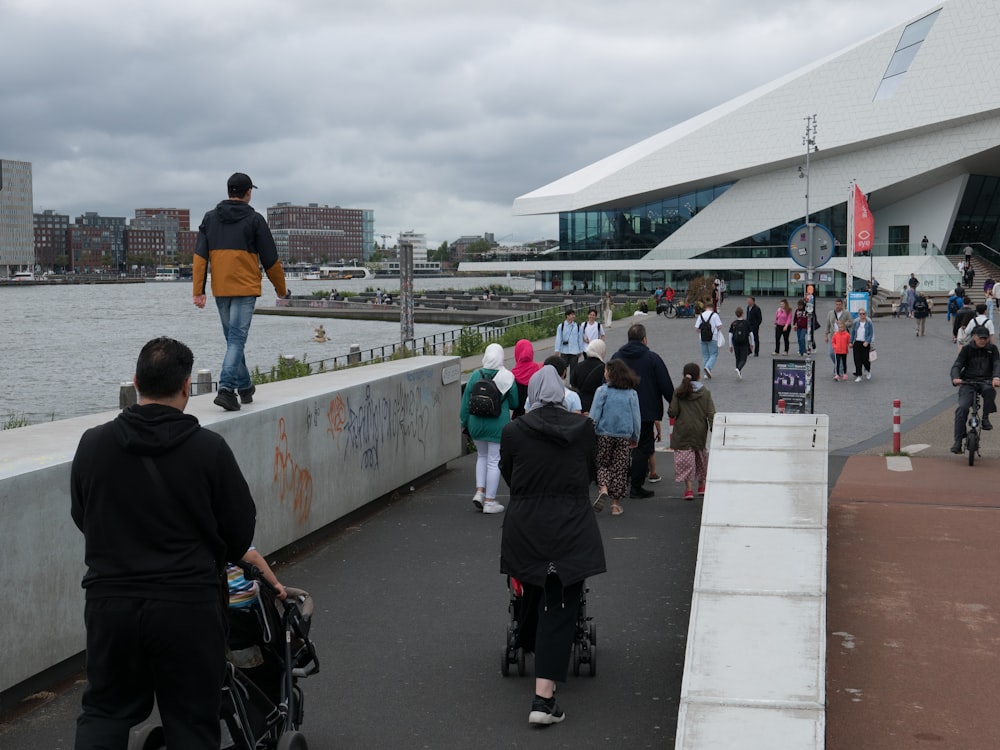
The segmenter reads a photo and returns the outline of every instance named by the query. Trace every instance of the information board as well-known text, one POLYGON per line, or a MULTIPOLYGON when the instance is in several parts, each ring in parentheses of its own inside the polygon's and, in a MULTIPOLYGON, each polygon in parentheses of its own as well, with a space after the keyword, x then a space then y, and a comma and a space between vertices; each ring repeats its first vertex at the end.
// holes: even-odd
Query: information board
POLYGON ((815 359, 773 358, 772 363, 772 413, 780 413, 779 401, 783 400, 784 404, 783 412, 793 414, 813 414, 814 410, 815 359))

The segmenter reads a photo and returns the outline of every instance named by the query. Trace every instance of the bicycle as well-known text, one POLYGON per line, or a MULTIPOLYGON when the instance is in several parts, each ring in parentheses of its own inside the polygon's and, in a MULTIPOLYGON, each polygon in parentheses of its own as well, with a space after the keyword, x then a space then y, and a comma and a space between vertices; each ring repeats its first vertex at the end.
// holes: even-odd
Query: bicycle
POLYGON ((667 318, 683 318, 695 316, 693 305, 683 304, 679 304, 673 300, 665 301, 660 302, 657 308, 657 312, 667 318))
MULTIPOLYGON (((973 387, 973 402, 969 410, 966 427, 965 448, 968 455, 969 466, 974 466, 976 457, 981 455, 979 451, 982 428, 982 420, 980 416, 982 401, 981 393, 979 387, 973 387)), ((990 380, 963 380, 957 387, 964 385, 979 386, 990 384, 990 380)))

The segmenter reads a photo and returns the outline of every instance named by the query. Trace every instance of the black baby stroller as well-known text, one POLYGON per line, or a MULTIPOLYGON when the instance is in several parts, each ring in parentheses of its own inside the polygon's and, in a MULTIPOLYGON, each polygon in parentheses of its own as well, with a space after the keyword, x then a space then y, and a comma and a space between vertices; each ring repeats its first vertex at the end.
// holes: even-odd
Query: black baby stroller
MULTIPOLYGON (((245 578, 258 582, 258 601, 246 608, 229 608, 230 629, 227 658, 227 671, 224 683, 220 716, 222 740, 221 750, 254 750, 261 748, 276 750, 307 750, 307 742, 299 729, 303 720, 303 696, 297 680, 318 673, 319 663, 314 646, 308 638, 314 606, 310 595, 303 590, 286 587, 286 600, 279 600, 274 589, 255 566, 240 562, 245 578)), ((146 726, 129 742, 129 750, 156 750, 165 747, 162 726, 146 726)))
MULTIPOLYGON (((504 676, 508 676, 512 665, 516 665, 519 677, 525 674, 525 661, 526 653, 534 651, 534 643, 538 601, 526 595, 524 589, 518 580, 508 576, 509 605, 510 621, 507 628, 506 644, 502 654, 501 671, 504 676)), ((591 677, 596 676, 596 625, 587 614, 586 606, 589 589, 585 583, 582 589, 571 654, 571 662, 573 674, 579 677, 582 665, 587 665, 591 677)))

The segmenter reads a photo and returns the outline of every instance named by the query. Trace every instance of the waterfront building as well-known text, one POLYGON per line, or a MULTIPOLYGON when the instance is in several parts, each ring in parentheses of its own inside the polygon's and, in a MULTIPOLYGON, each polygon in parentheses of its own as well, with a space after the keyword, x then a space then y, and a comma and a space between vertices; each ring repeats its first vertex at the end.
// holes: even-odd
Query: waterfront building
POLYGON ((106 217, 94 212, 86 212, 74 220, 75 228, 89 231, 79 231, 74 234, 74 227, 70 228, 69 241, 71 257, 71 268, 77 272, 124 271, 126 263, 124 239, 126 224, 126 217, 106 217))
POLYGON ((303 206, 289 203, 279 203, 267 208, 267 219, 278 249, 279 257, 284 264, 323 264, 356 261, 360 263, 365 257, 365 210, 323 206, 314 203, 303 206))
MULTIPOLYGON (((172 208, 137 208, 135 211, 135 217, 138 222, 141 219, 160 217, 166 217, 177 222, 178 231, 189 231, 191 227, 190 222, 190 209, 172 208)), ((150 228, 143 225, 141 228, 150 228)))
POLYGON ((176 265, 178 261, 178 235, 182 219, 178 215, 179 209, 173 209, 171 213, 155 213, 137 209, 130 226, 140 232, 159 232, 161 236, 160 242, 154 242, 143 234, 133 235, 133 248, 128 245, 128 231, 126 231, 126 250, 130 264, 134 262, 134 258, 148 250, 157 252, 150 265, 157 266, 176 265))
MULTIPOLYGON (((176 230, 166 231, 160 228, 141 228, 133 224, 124 231, 124 243, 126 262, 128 268, 135 266, 147 267, 172 266, 176 265, 176 230), (167 247, 172 244, 174 252, 169 252, 167 247)), ((171 219, 166 219, 175 225, 177 220, 171 219)))
POLYGON ((35 264, 43 270, 64 271, 69 267, 68 236, 69 222, 70 218, 68 214, 60 214, 52 210, 45 210, 33 215, 34 228, 35 264))
POLYGON ((683 290, 691 277, 708 274, 726 277, 730 293, 795 294, 803 290, 792 278, 803 269, 789 256, 789 241, 806 216, 829 229, 835 240, 833 256, 823 269, 833 282, 821 291, 841 294, 848 270, 847 201, 854 180, 867 196, 875 220, 873 252, 851 266, 858 283, 874 275, 885 289, 898 289, 912 271, 921 279, 922 288, 943 290, 955 282, 954 265, 942 253, 959 253, 968 244, 976 253, 998 262, 1000 246, 1000 79, 992 72, 1000 68, 1000 15, 995 4, 972 0, 949 0, 886 31, 782 77, 514 200, 515 215, 558 214, 559 248, 549 253, 502 262, 462 263, 460 271, 535 273, 537 287, 556 288, 589 281, 593 289, 651 289, 664 282, 683 290))
POLYGON ((35 270, 34 222, 33 218, 32 167, 30 162, 0 159, 0 277, 8 277, 20 270, 35 270))
POLYGON ((196 247, 198 234, 197 230, 182 230, 177 233, 177 247, 178 263, 189 264, 193 262, 193 258, 196 247))

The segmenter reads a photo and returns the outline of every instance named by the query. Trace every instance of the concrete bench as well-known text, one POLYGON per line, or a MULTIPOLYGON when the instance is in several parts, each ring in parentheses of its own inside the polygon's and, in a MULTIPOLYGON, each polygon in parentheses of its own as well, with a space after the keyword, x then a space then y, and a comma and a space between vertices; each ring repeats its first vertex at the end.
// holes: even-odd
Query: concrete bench
POLYGON ((825 665, 828 444, 828 417, 824 415, 717 414, 713 429, 675 748, 679 750, 738 747, 742 750, 819 750, 825 743, 825 665))

